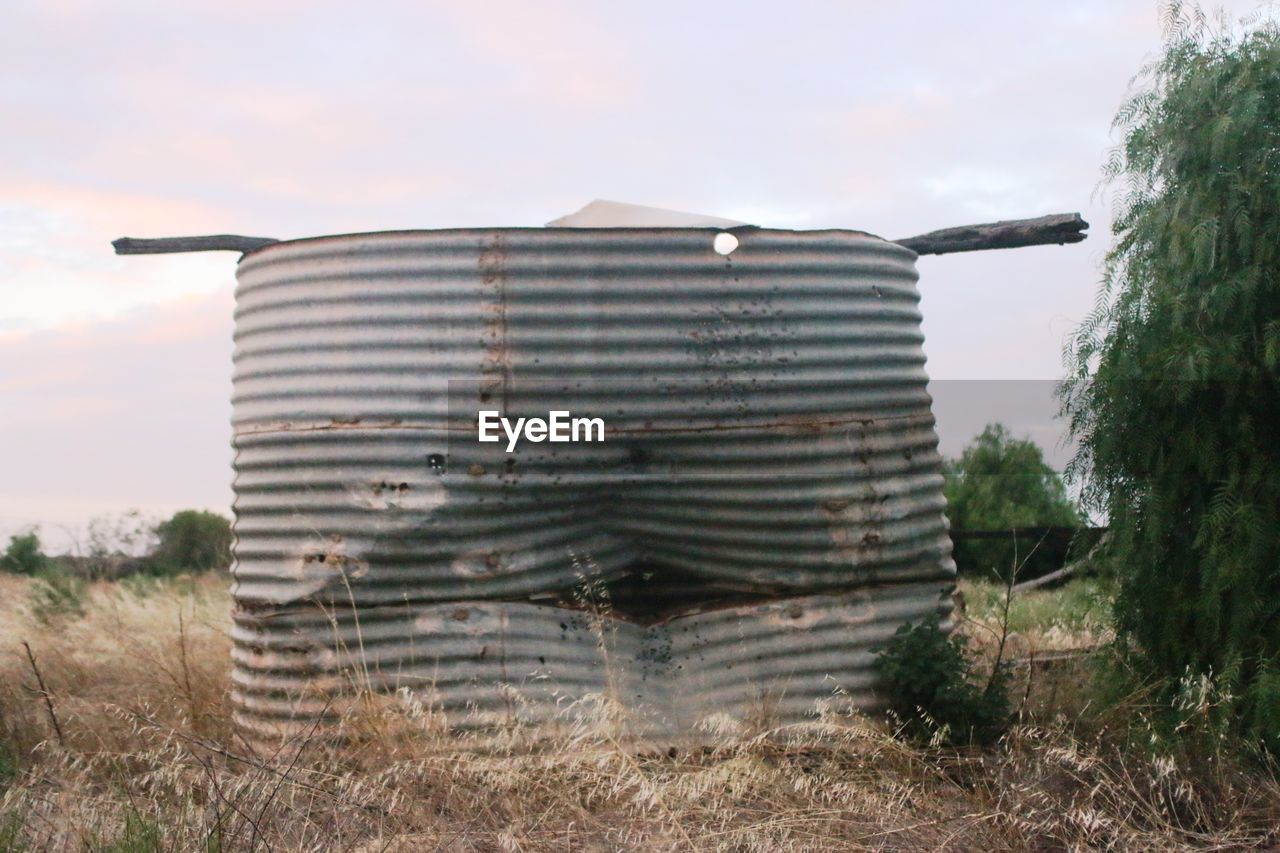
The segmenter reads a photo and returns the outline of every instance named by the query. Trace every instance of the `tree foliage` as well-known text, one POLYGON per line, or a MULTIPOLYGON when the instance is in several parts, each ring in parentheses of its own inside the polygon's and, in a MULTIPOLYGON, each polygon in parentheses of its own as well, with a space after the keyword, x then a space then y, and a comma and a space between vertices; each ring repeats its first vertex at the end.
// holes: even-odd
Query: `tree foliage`
POLYGON ((148 560, 139 558, 154 551, 158 538, 156 533, 157 523, 135 509, 120 513, 99 515, 90 519, 84 544, 84 557, 79 561, 84 574, 90 578, 115 578, 128 575, 146 568, 148 560))
POLYGON ((1139 87, 1114 118, 1121 140, 1104 173, 1117 192, 1114 237, 1096 307, 1069 344, 1070 375, 1060 394, 1081 448, 1068 473, 1081 478, 1087 505, 1106 513, 1113 531, 1113 555, 1120 574, 1118 626, 1154 671, 1173 686, 1192 674, 1211 678, 1232 700, 1233 727, 1274 750, 1280 747, 1280 446, 1275 436, 1280 419, 1280 34, 1272 20, 1232 28, 1176 5, 1167 8, 1164 52, 1138 77, 1139 87))
POLYGON ((170 573, 227 568, 231 561, 232 532, 230 522, 224 517, 216 513, 198 510, 182 510, 154 528, 159 542, 147 559, 153 570, 162 573, 170 573))
POLYGON ((0 570, 21 574, 34 575, 46 569, 50 563, 50 559, 43 553, 37 530, 32 529, 22 533, 12 535, 5 551, 0 557, 0 570))
MULTIPOLYGON (((1084 521, 1076 505, 1068 498, 1061 477, 1045 460, 1039 447, 1028 439, 1015 439, 1005 426, 997 423, 988 425, 965 449, 959 460, 948 460, 944 466, 944 493, 947 499, 949 520, 954 528, 991 531, 1033 526, 1079 526, 1084 521)), ((955 544, 955 558, 962 571, 1004 574, 1026 559, 1025 577, 1032 577, 1056 567, 1063 555, 1036 553, 1026 560, 1036 542, 1005 540, 960 540, 955 544)))

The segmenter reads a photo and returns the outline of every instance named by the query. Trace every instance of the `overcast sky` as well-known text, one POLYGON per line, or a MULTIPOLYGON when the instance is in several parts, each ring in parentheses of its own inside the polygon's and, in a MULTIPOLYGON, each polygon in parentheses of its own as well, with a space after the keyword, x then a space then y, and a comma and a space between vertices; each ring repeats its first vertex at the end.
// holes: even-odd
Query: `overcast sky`
MULTIPOLYGON (((752 2, 536 3, 97 2, 4 2, 0 14, 0 281, 0 535, 36 522, 52 540, 95 514, 137 508, 157 516, 188 506, 230 512, 229 412, 233 254, 116 258, 108 245, 114 237, 234 232, 281 238, 390 228, 539 225, 599 197, 714 214, 780 228, 851 227, 897 238, 949 225, 1079 210, 1093 226, 1085 244, 921 259, 928 368, 934 378, 1034 381, 985 386, 981 399, 1012 398, 1010 406, 967 404, 957 382, 938 396, 944 450, 954 453, 993 413, 1062 458, 1046 392, 1062 371, 1062 341, 1090 307, 1109 234, 1108 199, 1095 193, 1112 117, 1133 74, 1159 47, 1158 8, 1152 0, 992 3, 752 2)), ((1254 3, 1227 3, 1233 17, 1250 12, 1254 3)))

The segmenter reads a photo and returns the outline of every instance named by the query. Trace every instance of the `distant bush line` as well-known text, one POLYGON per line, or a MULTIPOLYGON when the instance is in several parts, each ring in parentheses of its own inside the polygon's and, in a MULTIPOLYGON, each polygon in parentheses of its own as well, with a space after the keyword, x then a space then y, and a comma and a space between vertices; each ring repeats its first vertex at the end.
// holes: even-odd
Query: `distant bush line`
POLYGON ((231 564, 232 531, 230 521, 218 513, 201 510, 181 510, 162 522, 149 525, 136 513, 128 513, 113 521, 97 519, 90 524, 88 547, 83 552, 52 556, 46 553, 37 527, 12 535, 0 559, 0 571, 23 575, 45 577, 59 575, 87 580, 117 579, 135 575, 168 576, 185 573, 228 569, 231 564))

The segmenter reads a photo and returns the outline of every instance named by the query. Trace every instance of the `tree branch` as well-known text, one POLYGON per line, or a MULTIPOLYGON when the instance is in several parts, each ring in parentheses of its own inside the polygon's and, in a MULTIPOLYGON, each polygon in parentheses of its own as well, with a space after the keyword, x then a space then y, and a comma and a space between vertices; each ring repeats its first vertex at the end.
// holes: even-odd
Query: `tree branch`
POLYGON ((1083 241, 1087 236, 1084 232, 1089 226, 1078 213, 1048 215, 1031 219, 1003 221, 943 229, 893 241, 913 250, 919 255, 938 254, 994 249, 1014 248, 1038 245, 1075 243, 1083 241))
POLYGON ((237 251, 246 253, 280 241, 273 238, 266 238, 227 234, 199 236, 146 239, 124 237, 114 240, 112 244, 117 255, 155 254, 212 251, 237 251))
POLYGON ((51 696, 36 662, 34 654, 29 644, 25 640, 21 642, 25 650, 32 670, 39 686, 39 692, 42 696, 59 744, 65 745, 64 735, 57 716, 51 696))

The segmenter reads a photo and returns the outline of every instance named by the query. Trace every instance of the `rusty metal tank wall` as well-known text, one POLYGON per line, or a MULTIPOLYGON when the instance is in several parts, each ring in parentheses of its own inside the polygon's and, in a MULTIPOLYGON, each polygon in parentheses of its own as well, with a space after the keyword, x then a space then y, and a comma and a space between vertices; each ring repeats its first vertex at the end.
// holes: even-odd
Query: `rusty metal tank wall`
POLYGON ((925 372, 913 252, 859 232, 736 229, 740 246, 726 258, 713 250, 714 229, 479 229, 351 235, 277 243, 245 256, 238 272, 234 395, 236 522, 236 699, 241 726, 265 734, 319 712, 358 670, 367 685, 414 688, 457 716, 550 719, 578 697, 606 693, 641 711, 661 729, 686 729, 703 712, 743 713, 779 690, 778 714, 797 719, 835 691, 866 707, 874 704, 868 648, 906 620, 946 609, 953 571, 925 372), (545 415, 549 404, 606 420, 604 444, 523 445, 514 452, 457 438, 473 428, 450 405, 450 380, 507 413, 545 415), (638 568, 690 593, 687 609, 668 609, 658 621, 586 614, 552 605, 589 576, 608 583, 638 568))

